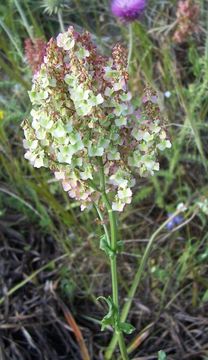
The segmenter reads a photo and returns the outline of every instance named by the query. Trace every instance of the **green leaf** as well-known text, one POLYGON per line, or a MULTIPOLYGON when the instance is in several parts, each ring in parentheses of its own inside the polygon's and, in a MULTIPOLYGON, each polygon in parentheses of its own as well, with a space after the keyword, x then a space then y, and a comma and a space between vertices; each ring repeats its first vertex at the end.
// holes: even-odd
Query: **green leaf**
POLYGON ((167 360, 167 357, 165 352, 161 350, 158 352, 158 360, 167 360))
POLYGON ((117 249, 116 253, 121 253, 123 250, 124 246, 124 242, 121 240, 117 242, 117 249))
POLYGON ((108 306, 108 312, 101 321, 102 327, 101 326, 101 331, 105 330, 107 326, 111 326, 117 330, 117 331, 121 331, 125 333, 130 334, 136 329, 129 323, 124 322, 120 323, 119 318, 118 310, 114 303, 113 302, 112 298, 110 296, 107 298, 101 296, 96 299, 99 300, 101 299, 105 301, 108 306))
POLYGON ((119 327, 119 331, 120 330, 125 333, 127 334, 131 334, 135 329, 135 327, 129 323, 123 322, 124 323, 120 323, 119 327))
POLYGON ((208 290, 206 290, 202 298, 202 302, 207 302, 208 300, 208 290))
POLYGON ((116 322, 115 320, 118 318, 118 312, 115 305, 114 304, 112 299, 110 296, 107 298, 101 296, 96 299, 98 300, 102 299, 103 300, 107 303, 108 307, 108 312, 101 321, 102 327, 101 326, 101 331, 103 331, 107 328, 106 327, 110 325, 110 326, 114 327, 116 322))
POLYGON ((123 251, 124 244, 125 243, 121 240, 117 242, 117 247, 116 252, 112 249, 107 239, 106 235, 104 235, 100 237, 100 249, 104 251, 108 257, 113 258, 115 255, 115 253, 119 253, 123 251))
POLYGON ((109 256, 111 258, 113 258, 115 256, 115 252, 113 250, 110 246, 107 239, 106 235, 102 235, 104 236, 101 236, 100 241, 100 249, 104 251, 108 257, 109 256))

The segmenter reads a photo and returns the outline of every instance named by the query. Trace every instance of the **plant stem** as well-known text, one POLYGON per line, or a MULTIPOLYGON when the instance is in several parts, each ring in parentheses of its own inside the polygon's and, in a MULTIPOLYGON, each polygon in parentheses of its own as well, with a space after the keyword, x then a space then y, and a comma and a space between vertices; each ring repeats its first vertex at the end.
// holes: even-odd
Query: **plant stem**
MULTIPOLYGON (((125 321, 127 317, 133 300, 137 289, 139 284, 149 255, 153 244, 157 236, 160 232, 167 224, 172 219, 181 212, 180 210, 176 210, 172 215, 172 216, 165 221, 151 236, 146 248, 140 264, 136 273, 132 284, 129 290, 128 295, 128 299, 124 306, 122 310, 120 319, 123 323, 125 321)), ((117 342, 119 342, 119 338, 118 337, 115 333, 106 351, 105 355, 105 359, 108 360, 112 359, 112 355, 116 346, 117 342)))
POLYGON ((105 234, 108 244, 109 245, 111 245, 110 240, 110 238, 107 227, 104 222, 104 219, 101 212, 99 208, 95 203, 94 206, 98 214, 98 216, 100 219, 102 223, 102 224, 105 234))
MULTIPOLYGON (((103 200, 107 209, 109 218, 110 225, 111 241, 111 247, 115 254, 112 258, 110 258, 111 273, 112 283, 112 294, 113 302, 119 314, 119 307, 118 290, 118 286, 117 265, 117 258, 116 254, 117 246, 117 225, 115 213, 112 209, 106 193, 107 192, 103 192, 103 200)), ((117 331, 114 335, 118 339, 119 345, 120 350, 122 357, 123 360, 127 360, 129 359, 123 336, 123 334, 121 331, 117 331)))
MULTIPOLYGON (((107 195, 106 193, 105 184, 105 177, 103 165, 101 162, 101 174, 100 183, 102 191, 102 195, 103 201, 107 210, 109 218, 110 228, 111 248, 114 252, 114 256, 110 258, 111 275, 112 281, 112 294, 113 302, 118 312, 118 321, 120 322, 119 306, 118 289, 117 263, 117 254, 116 256, 117 248, 117 237, 118 231, 116 217, 115 212, 113 211, 107 195)), ((129 359, 122 332, 115 329, 115 331, 114 335, 118 339, 121 355, 123 360, 127 360, 129 359)))
POLYGON ((132 25, 130 22, 129 27, 129 42, 128 57, 128 68, 129 68, 132 56, 133 44, 133 32, 132 25))
POLYGON ((60 10, 62 9, 58 10, 58 19, 59 21, 60 31, 63 32, 65 31, 64 26, 62 14, 62 10, 60 10))

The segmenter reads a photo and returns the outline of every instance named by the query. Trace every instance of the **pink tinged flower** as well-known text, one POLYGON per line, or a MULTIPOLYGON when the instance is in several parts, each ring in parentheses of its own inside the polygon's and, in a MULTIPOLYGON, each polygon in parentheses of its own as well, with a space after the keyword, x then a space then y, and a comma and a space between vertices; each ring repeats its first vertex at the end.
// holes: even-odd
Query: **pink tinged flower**
POLYGON ((154 95, 149 95, 151 96, 145 95, 142 99, 142 101, 144 104, 148 102, 149 101, 150 101, 155 104, 158 102, 158 96, 154 95))
POLYGON ((199 32, 199 27, 198 25, 200 9, 199 5, 194 2, 194 0, 184 0, 178 2, 178 8, 176 13, 177 19, 177 26, 174 34, 173 37, 174 42, 179 44, 185 41, 190 36, 195 33, 199 32))
POLYGON ((155 96, 152 96, 151 99, 152 103, 157 104, 158 100, 158 98, 155 94, 155 96))
POLYGON ((111 10, 114 16, 118 17, 122 20, 129 22, 133 21, 139 18, 139 17, 144 10, 147 4, 147 0, 113 0, 111 4, 111 10))
POLYGON ((31 39, 27 39, 25 40, 24 47, 26 59, 33 73, 34 74, 39 71, 40 67, 44 60, 44 58, 46 51, 47 44, 44 40, 40 38, 36 38, 32 43, 32 40, 31 39))
POLYGON ((64 191, 68 191, 71 190, 72 187, 71 186, 70 182, 66 180, 64 180, 63 179, 62 184, 64 191))
POLYGON ((70 190, 68 193, 71 198, 76 198, 77 194, 75 190, 70 190))
POLYGON ((65 172, 60 171, 56 171, 55 170, 54 175, 57 180, 64 180, 65 178, 65 172))
POLYGON ((142 99, 143 104, 144 103, 148 102, 148 100, 149 100, 147 96, 144 96, 142 99))
POLYGON ((139 119, 137 120, 141 119, 142 115, 142 113, 140 109, 137 109, 136 112, 135 110, 133 114, 135 115, 136 119, 139 119))

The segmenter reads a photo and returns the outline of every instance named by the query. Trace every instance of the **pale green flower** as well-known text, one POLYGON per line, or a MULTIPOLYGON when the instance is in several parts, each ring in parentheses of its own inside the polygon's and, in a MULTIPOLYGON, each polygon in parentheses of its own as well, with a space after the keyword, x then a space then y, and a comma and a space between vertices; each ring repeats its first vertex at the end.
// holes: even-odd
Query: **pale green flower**
POLYGON ((34 75, 32 88, 29 94, 32 103, 31 120, 22 122, 25 136, 24 145, 26 150, 25 157, 36 167, 48 167, 54 172, 56 179, 62 182, 65 191, 74 199, 80 202, 82 210, 94 202, 101 205, 101 164, 103 164, 106 181, 106 191, 111 194, 113 209, 117 211, 123 211, 125 204, 130 204, 132 197, 132 187, 136 184, 135 176, 150 176, 159 170, 158 151, 170 148, 171 144, 160 118, 156 96, 151 90, 147 89, 140 109, 134 108, 131 94, 128 89, 126 68, 125 53, 119 44, 114 48, 109 58, 104 57, 98 53, 91 41, 88 33, 78 34, 71 26, 66 32, 59 34, 56 40, 52 39, 48 44, 44 61, 38 73, 34 75))

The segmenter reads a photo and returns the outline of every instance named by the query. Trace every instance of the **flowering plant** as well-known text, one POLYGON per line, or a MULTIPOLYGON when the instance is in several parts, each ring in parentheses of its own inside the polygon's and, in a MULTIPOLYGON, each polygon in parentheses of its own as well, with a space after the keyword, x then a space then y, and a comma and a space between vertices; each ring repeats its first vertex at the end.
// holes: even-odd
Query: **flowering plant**
POLYGON ((177 27, 175 31, 173 36, 173 40, 177 43, 180 44, 187 40, 188 37, 193 34, 198 32, 199 28, 198 23, 200 11, 200 7, 192 0, 181 0, 178 2, 178 6, 176 14, 177 18, 177 27))
POLYGON ((32 122, 24 121, 23 126, 25 137, 24 146, 27 150, 25 157, 31 162, 34 167, 49 167, 57 179, 62 181, 64 190, 68 192, 69 196, 81 202, 82 210, 93 202, 98 202, 100 195, 97 189, 99 185, 99 169, 102 162, 106 179, 106 193, 114 192, 113 201, 113 210, 122 211, 125 204, 131 202, 132 194, 131 188, 135 185, 134 173, 144 176, 153 175, 155 171, 159 170, 159 163, 157 157, 158 150, 162 150, 171 146, 160 120, 160 114, 157 97, 150 89, 146 89, 145 94, 142 99, 142 106, 138 109, 134 108, 131 101, 132 96, 127 87, 126 54, 123 48, 119 45, 115 45, 111 57, 107 58, 98 54, 87 33, 80 35, 70 27, 67 32, 58 35, 57 40, 51 39, 48 45, 44 59, 39 72, 34 75, 32 89, 29 93, 33 108, 31 112, 32 122))
POLYGON ((44 58, 45 54, 46 46, 46 42, 41 38, 37 38, 33 41, 29 38, 27 38, 24 43, 25 56, 28 63, 34 75, 34 73, 35 73, 39 70, 44 58))
POLYGON ((128 89, 127 82, 128 78, 126 52, 118 43, 114 48, 110 57, 105 57, 98 53, 88 33, 79 34, 71 26, 67 31, 58 35, 57 39, 51 39, 48 43, 44 60, 39 71, 34 75, 32 89, 29 94, 33 107, 31 113, 32 121, 25 120, 22 125, 25 135, 24 146, 26 150, 25 158, 29 160, 34 167, 48 167, 62 183, 64 190, 68 192, 69 196, 80 202, 82 210, 94 204, 102 220, 101 210, 105 207, 108 212, 111 232, 109 236, 108 228, 104 225, 105 233, 100 242, 100 246, 110 258, 112 277, 113 298, 105 299, 109 307, 109 311, 102 321, 103 329, 108 325, 112 325, 117 333, 121 352, 123 359, 128 358, 123 338, 123 332, 132 332, 132 325, 121 322, 119 313, 116 256, 119 250, 119 243, 117 239, 117 224, 114 211, 122 211, 125 205, 130 203, 136 174, 143 176, 153 175, 155 171, 159 170, 158 150, 163 150, 171 146, 160 118, 160 113, 157 96, 151 89, 146 89, 139 108, 133 107, 132 96, 128 89))
POLYGON ((147 4, 147 0, 113 0, 111 4, 111 9, 113 14, 117 17, 126 22, 130 22, 135 20, 138 19, 145 9, 145 8, 147 4))

